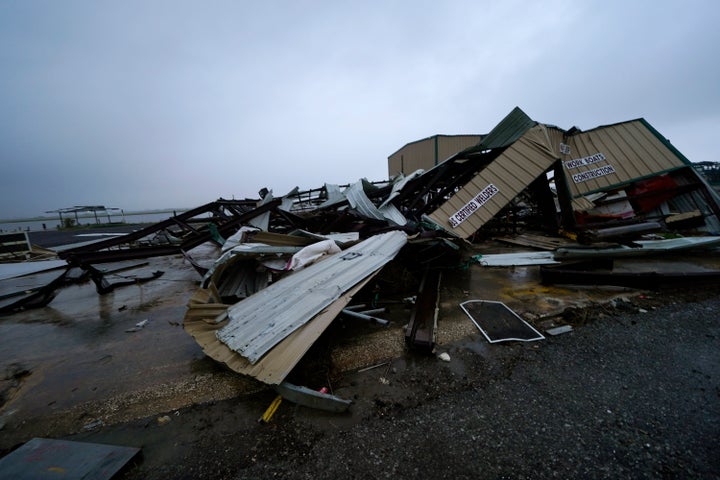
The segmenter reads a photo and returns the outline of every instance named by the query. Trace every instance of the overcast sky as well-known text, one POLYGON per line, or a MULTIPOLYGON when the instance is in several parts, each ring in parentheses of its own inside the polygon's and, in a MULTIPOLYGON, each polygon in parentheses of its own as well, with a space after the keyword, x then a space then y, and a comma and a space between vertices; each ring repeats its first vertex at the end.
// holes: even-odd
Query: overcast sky
POLYGON ((194 207, 220 198, 254 198, 263 186, 282 196, 295 186, 305 190, 332 183, 387 179, 387 157, 408 142, 436 134, 486 133, 517 105, 538 122, 583 129, 643 117, 692 161, 717 161, 720 126, 720 1, 555 0, 537 1, 299 1, 2 0, 0 12, 0 218, 35 216, 50 210, 77 205, 105 205, 126 210, 194 207))

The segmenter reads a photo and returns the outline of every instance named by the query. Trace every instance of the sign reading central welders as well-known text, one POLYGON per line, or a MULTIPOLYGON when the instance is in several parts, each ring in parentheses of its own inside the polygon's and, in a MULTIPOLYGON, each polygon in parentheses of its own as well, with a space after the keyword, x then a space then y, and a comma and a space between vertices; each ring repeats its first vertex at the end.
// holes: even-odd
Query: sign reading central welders
POLYGON ((499 192, 498 188, 492 184, 489 184, 474 197, 464 206, 450 217, 449 218, 449 222, 452 228, 455 228, 486 203, 492 197, 499 192))

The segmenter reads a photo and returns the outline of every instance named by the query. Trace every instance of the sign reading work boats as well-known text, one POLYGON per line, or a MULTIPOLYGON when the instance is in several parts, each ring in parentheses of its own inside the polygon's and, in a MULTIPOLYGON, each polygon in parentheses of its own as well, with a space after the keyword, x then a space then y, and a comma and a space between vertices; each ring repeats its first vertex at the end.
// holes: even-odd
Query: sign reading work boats
POLYGON ((571 160, 564 162, 565 168, 570 169, 577 168, 583 166, 590 165, 602 161, 607 160, 603 153, 597 153, 590 156, 571 160))
MULTIPOLYGON (((616 172, 614 168, 610 165, 601 167, 579 173, 573 174, 572 178, 575 183, 580 183, 611 174, 616 172)), ((583 166, 591 165, 606 160, 604 153, 596 153, 596 154, 585 157, 575 159, 564 162, 565 168, 569 170, 583 166)))
POLYGON ((491 198, 500 191, 494 184, 489 184, 474 197, 464 206, 449 218, 449 222, 452 228, 455 228, 468 218, 491 198))

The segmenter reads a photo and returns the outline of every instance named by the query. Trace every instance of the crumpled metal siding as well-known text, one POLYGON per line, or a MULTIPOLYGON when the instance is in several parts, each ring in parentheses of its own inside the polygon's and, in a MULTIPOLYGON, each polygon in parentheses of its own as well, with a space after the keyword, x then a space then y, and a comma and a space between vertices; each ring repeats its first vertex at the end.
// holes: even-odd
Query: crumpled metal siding
POLYGON ((558 159, 544 125, 536 125, 510 146, 497 158, 468 182, 452 197, 426 217, 446 230, 462 238, 467 238, 480 228, 553 164, 558 159), (486 203, 456 227, 452 228, 448 219, 457 212, 489 184, 494 184, 500 191, 486 203))
POLYGON ((392 231, 372 237, 342 252, 300 271, 290 275, 228 309, 229 323, 217 332, 217 338, 231 349, 249 360, 253 364, 283 339, 310 320, 344 293, 390 261, 407 242, 407 235, 400 231, 392 231))
POLYGON ((397 208, 391 204, 386 205, 379 209, 377 208, 364 192, 362 180, 353 184, 344 192, 351 207, 357 210, 361 215, 365 217, 383 221, 388 220, 397 225, 401 226, 406 224, 407 220, 397 208))
POLYGON ((620 186, 636 180, 672 171, 686 166, 684 159, 659 139, 644 120, 640 119, 602 127, 569 136, 566 141, 572 152, 564 158, 575 159, 586 157, 601 153, 605 156, 605 160, 592 164, 569 169, 564 164, 563 169, 572 198, 590 193, 620 186), (611 166, 616 172, 586 181, 577 183, 573 181, 573 174, 582 173, 607 165, 611 166))

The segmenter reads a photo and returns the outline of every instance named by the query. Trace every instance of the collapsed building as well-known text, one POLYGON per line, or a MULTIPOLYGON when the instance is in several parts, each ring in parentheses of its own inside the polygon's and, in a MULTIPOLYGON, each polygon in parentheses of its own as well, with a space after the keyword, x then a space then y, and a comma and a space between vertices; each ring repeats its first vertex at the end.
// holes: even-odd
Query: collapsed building
MULTIPOLYGON (((386 181, 373 182, 363 179, 348 185, 327 184, 309 191, 294 190, 276 199, 269 189, 261 189, 258 199, 218 200, 126 235, 63 249, 57 256, 67 262, 68 270, 48 288, 14 296, 11 304, 0 305, 5 311, 43 305, 52 300, 52 289, 59 287, 72 269, 89 272, 100 294, 113 289, 96 265, 166 255, 182 255, 194 264, 203 281, 189 302, 183 325, 209 356, 240 373, 286 389, 286 376, 338 315, 354 316, 381 323, 374 308, 351 305, 360 292, 372 289, 376 278, 391 263, 399 263, 417 279, 417 297, 405 334, 409 346, 425 351, 433 350, 442 270, 458 267, 474 241, 538 231, 549 239, 562 235, 575 243, 561 252, 554 241, 516 240, 522 245, 550 250, 553 263, 589 254, 588 245, 605 257, 645 251, 664 251, 664 237, 704 237, 704 242, 682 242, 683 249, 718 245, 720 198, 688 160, 643 118, 583 131, 575 127, 568 130, 535 121, 517 107, 486 135, 431 137, 420 142, 432 149, 424 170, 403 151, 388 160, 398 174, 386 181), (217 261, 210 267, 194 263, 190 250, 211 241, 222 251, 217 261), (647 234, 657 234, 652 249, 637 240, 647 234)), ((347 403, 310 392, 309 396, 334 408, 343 408, 347 403)))

